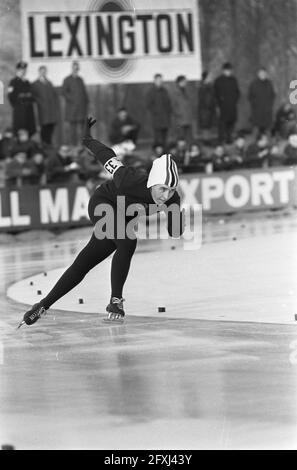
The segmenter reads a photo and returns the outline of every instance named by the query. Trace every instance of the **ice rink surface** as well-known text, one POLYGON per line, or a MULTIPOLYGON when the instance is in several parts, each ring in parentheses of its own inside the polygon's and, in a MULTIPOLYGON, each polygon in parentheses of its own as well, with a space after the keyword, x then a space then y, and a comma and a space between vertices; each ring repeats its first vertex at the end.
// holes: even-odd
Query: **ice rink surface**
POLYGON ((31 327, 16 328, 28 306, 40 299, 37 290, 44 296, 87 241, 92 228, 72 230, 50 240, 28 240, 0 246, 1 273, 0 394, 0 444, 10 443, 18 449, 242 449, 246 448, 285 449, 297 448, 297 297, 297 215, 293 212, 272 213, 207 219, 203 225, 203 244, 200 250, 185 251, 180 240, 140 241, 124 292, 127 319, 124 325, 106 325, 102 321, 110 293, 109 280, 110 258, 91 271, 79 286, 53 306, 47 316, 31 327), (158 306, 166 307, 165 313, 158 313, 158 306))

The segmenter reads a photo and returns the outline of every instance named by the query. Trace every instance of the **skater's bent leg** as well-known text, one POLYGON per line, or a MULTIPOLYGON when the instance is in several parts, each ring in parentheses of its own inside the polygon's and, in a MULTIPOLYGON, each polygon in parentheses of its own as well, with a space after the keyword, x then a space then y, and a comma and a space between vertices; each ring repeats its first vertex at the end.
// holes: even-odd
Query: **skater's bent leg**
POLYGON ((93 234, 89 242, 78 255, 73 263, 63 274, 49 293, 41 302, 43 306, 47 309, 81 282, 87 273, 94 267, 109 256, 116 248, 115 242, 107 239, 99 240, 93 234))
POLYGON ((111 286, 112 290, 111 295, 113 297, 122 298, 123 287, 127 278, 130 266, 131 260, 136 248, 137 242, 137 238, 133 239, 129 239, 115 240, 117 248, 113 256, 111 268, 111 286))

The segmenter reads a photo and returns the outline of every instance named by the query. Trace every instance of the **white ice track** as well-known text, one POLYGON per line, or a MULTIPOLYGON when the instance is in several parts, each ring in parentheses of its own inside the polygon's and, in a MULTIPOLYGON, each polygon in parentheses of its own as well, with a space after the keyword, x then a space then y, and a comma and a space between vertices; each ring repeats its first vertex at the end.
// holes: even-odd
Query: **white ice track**
MULTIPOLYGON (((297 311, 297 288, 296 284, 297 264, 297 251, 296 232, 259 234, 250 238, 225 239, 219 243, 204 244, 199 251, 184 251, 178 244, 173 252, 169 247, 163 251, 136 252, 125 288, 127 321, 132 321, 134 315, 139 316, 210 320, 296 324, 295 315, 297 311), (166 313, 158 313, 158 307, 166 307, 166 313)), ((87 275, 81 284, 53 305, 52 309, 99 314, 103 317, 110 293, 110 257, 87 275), (84 303, 80 304, 78 298, 83 298, 84 303)), ((41 290, 44 297, 67 267, 60 269, 48 270, 46 276, 42 273, 29 277, 13 284, 7 290, 7 297, 23 304, 31 305, 41 299, 36 290, 41 290)))

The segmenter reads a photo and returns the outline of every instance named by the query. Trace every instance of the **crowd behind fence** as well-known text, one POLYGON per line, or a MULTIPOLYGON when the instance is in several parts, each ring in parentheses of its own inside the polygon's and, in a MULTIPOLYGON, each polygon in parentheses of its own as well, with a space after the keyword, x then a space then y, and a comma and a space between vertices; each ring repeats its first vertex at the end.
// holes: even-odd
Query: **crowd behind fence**
MULTIPOLYGON (((171 153, 181 173, 199 172, 209 174, 214 172, 297 164, 297 130, 295 108, 288 102, 284 102, 275 113, 275 90, 266 70, 262 66, 248 88, 248 97, 251 113, 250 126, 246 129, 236 129, 238 100, 243 98, 241 90, 230 63, 225 63, 219 76, 214 79, 210 72, 204 72, 197 93, 197 102, 193 103, 187 91, 187 78, 183 75, 177 76, 175 91, 169 93, 164 84, 162 74, 156 74, 145 98, 145 106, 151 117, 152 140, 150 145, 143 145, 139 140, 142 124, 134 118, 124 104, 114 111, 115 115, 109 127, 109 143, 114 149, 119 159, 146 172, 150 170, 153 160, 164 153, 171 153), (197 116, 198 129, 193 129, 195 111, 197 116)), ((40 65, 38 78, 31 84, 26 78, 27 64, 21 60, 16 67, 16 75, 9 83, 7 93, 12 109, 12 126, 2 130, 0 141, 0 186, 5 187, 20 187, 24 185, 58 183, 68 184, 83 182, 91 188, 108 178, 101 164, 81 145, 84 123, 88 113, 89 100, 87 90, 77 61, 73 62, 71 73, 63 82, 61 90, 65 103, 63 120, 67 123, 68 131, 65 142, 57 147, 53 142, 53 135, 58 122, 58 92, 47 77, 47 67, 40 65)))

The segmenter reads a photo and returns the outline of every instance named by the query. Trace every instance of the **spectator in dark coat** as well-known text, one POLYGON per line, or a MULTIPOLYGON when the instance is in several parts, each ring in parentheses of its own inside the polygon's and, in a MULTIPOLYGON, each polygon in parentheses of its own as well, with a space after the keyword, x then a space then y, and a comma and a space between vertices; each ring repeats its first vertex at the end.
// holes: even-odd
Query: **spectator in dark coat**
POLYGON ((22 179, 24 166, 27 159, 26 153, 24 152, 21 152, 14 154, 11 159, 7 162, 5 170, 6 186, 9 187, 14 187, 12 186, 20 187, 22 184, 22 179))
POLYGON ((20 187, 24 185, 30 184, 34 184, 38 179, 38 169, 33 159, 28 159, 25 152, 19 152, 14 154, 12 159, 6 164, 6 186, 11 187, 20 187))
POLYGON ((285 156, 284 164, 287 165, 291 166, 293 165, 297 165, 297 133, 290 135, 288 139, 288 143, 285 148, 284 151, 284 158, 285 156))
POLYGON ((287 139, 289 135, 293 133, 296 128, 297 121, 296 120, 296 115, 295 111, 292 106, 288 103, 283 103, 277 111, 273 128, 273 135, 285 139, 287 139))
POLYGON ((273 121, 273 106, 275 98, 275 92, 271 81, 268 77, 267 71, 263 68, 260 68, 257 75, 257 78, 252 81, 249 87, 248 96, 251 108, 251 122, 254 130, 260 133, 263 133, 271 130, 273 121))
POLYGON ((36 142, 31 139, 30 139, 28 131, 25 129, 19 129, 17 132, 17 137, 14 142, 14 144, 12 148, 12 154, 15 154, 21 152, 25 152, 27 157, 29 158, 33 155, 32 154, 39 150, 39 148, 36 142))
POLYGON ((173 108, 173 113, 175 120, 176 131, 176 135, 178 139, 184 139, 189 145, 192 139, 192 104, 191 99, 187 92, 186 87, 186 77, 183 75, 179 75, 176 80, 176 88, 173 94, 172 104, 173 108))
POLYGON ((34 101, 31 84, 25 77, 27 66, 25 62, 21 61, 16 66, 16 76, 9 82, 8 91, 8 98, 13 109, 12 124, 14 132, 15 134, 20 129, 26 129, 31 137, 36 131, 34 109, 33 105, 34 101))
POLYGON ((239 134, 234 141, 234 142, 230 148, 230 156, 232 163, 232 169, 243 167, 244 167, 246 158, 246 154, 248 146, 247 140, 244 136, 239 134))
POLYGON ((77 183, 79 179, 80 168, 77 162, 74 161, 71 155, 70 150, 66 145, 62 145, 59 150, 57 154, 48 157, 46 161, 46 165, 45 170, 47 178, 47 183, 77 183))
POLYGON ((126 140, 131 140, 136 143, 140 127, 140 124, 133 119, 128 113, 126 108, 123 107, 118 110, 117 115, 112 121, 111 126, 109 138, 111 143, 114 144, 120 143, 126 140))
POLYGON ((152 147, 153 152, 151 157, 152 161, 159 157, 165 153, 165 150, 163 146, 159 144, 153 145, 153 149, 152 147))
POLYGON ((203 172, 205 171, 206 161, 202 149, 198 143, 192 143, 189 148, 189 149, 186 153, 185 160, 184 158, 183 172, 185 173, 198 172, 203 172))
POLYGON ((186 140, 181 137, 177 139, 175 148, 174 153, 170 151, 170 153, 173 153, 173 158, 177 165, 178 169, 182 171, 187 153, 188 149, 186 140))
POLYGON ((0 160, 4 160, 12 155, 12 151, 15 144, 15 141, 12 128, 9 127, 5 129, 3 136, 0 141, 0 160))
POLYGON ((270 143, 268 138, 266 134, 260 134, 257 138, 256 142, 252 143, 247 147, 246 154, 246 161, 245 165, 249 168, 256 168, 267 167, 269 163, 271 155, 270 154, 270 143))
POLYGON ((79 64, 75 60, 72 65, 72 74, 65 78, 62 87, 62 93, 66 101, 65 110, 65 119, 69 124, 69 130, 68 143, 75 146, 81 142, 84 123, 87 115, 88 105, 89 100, 85 84, 82 78, 78 75, 79 69, 79 64))
POLYGON ((214 85, 216 100, 219 111, 219 133, 218 137, 220 142, 231 143, 232 141, 232 135, 237 119, 237 106, 240 96, 240 92, 237 80, 233 74, 233 69, 231 63, 225 63, 222 69, 222 73, 215 81, 214 85))
POLYGON ((79 174, 80 180, 86 182, 90 180, 95 181, 99 181, 101 171, 105 171, 103 165, 98 161, 95 158, 86 148, 82 148, 78 150, 77 156, 73 159, 79 166, 79 174))
POLYGON ((43 143, 51 145, 53 133, 58 120, 58 116, 59 102, 56 90, 52 84, 47 78, 47 68, 44 66, 39 66, 39 77, 32 85, 33 94, 37 105, 41 139, 43 143))
POLYGON ((31 160, 34 170, 33 174, 29 177, 30 184, 41 185, 45 185, 47 181, 46 179, 45 168, 45 155, 40 151, 38 151, 32 155, 31 160))
POLYGON ((167 91, 163 85, 163 79, 161 74, 156 74, 154 78, 154 83, 148 93, 146 97, 146 102, 147 108, 151 115, 152 123, 154 134, 154 144, 161 144, 164 148, 166 145, 167 135, 169 130, 171 117, 172 109, 171 103, 169 95, 167 91))
POLYGON ((211 160, 213 164, 213 167, 214 171, 224 171, 228 170, 232 168, 232 163, 229 152, 228 153, 227 149, 225 145, 217 145, 214 150, 211 156, 211 160))
MULTIPOLYGON (((282 166, 286 164, 286 160, 287 158, 285 154, 285 149, 287 145, 288 142, 283 140, 279 140, 279 141, 274 142, 270 150, 269 166, 271 167, 278 166, 282 166)), ((295 151, 297 150, 296 148, 295 151)))
POLYGON ((202 73, 202 79, 200 85, 198 89, 198 126, 201 133, 201 138, 206 140, 209 136, 209 132, 215 124, 216 110, 216 102, 214 86, 213 82, 211 80, 211 76, 207 70, 202 73))

